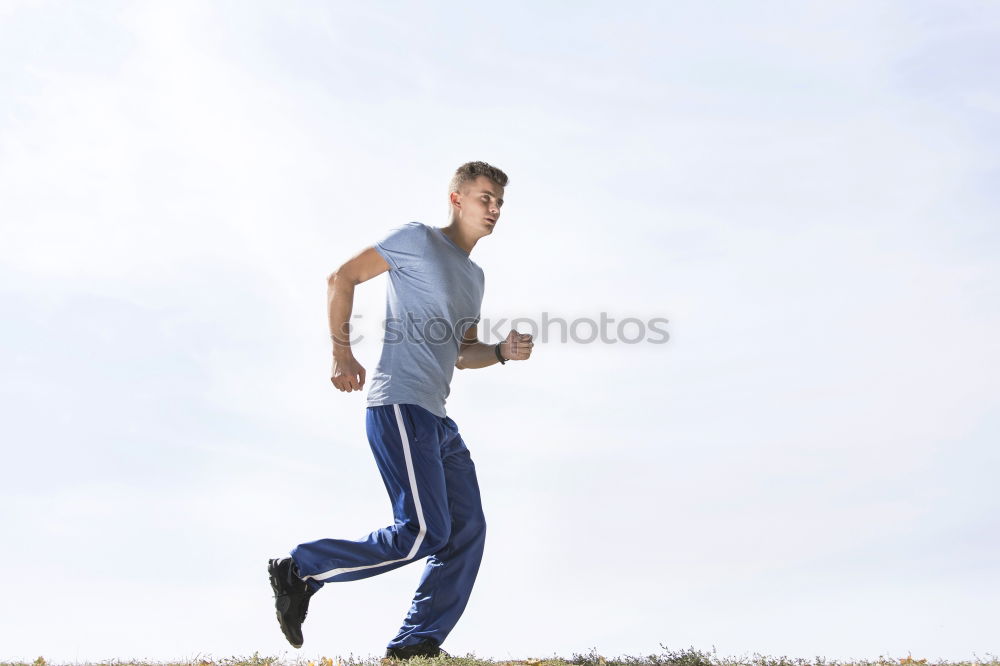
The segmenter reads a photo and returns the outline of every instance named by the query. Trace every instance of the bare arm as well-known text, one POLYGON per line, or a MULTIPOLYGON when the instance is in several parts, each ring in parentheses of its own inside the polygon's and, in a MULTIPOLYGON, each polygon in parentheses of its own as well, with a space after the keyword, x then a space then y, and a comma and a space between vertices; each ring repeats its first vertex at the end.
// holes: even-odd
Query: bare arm
MULTIPOLYGON (((499 362, 494 349, 495 345, 486 344, 478 341, 477 325, 472 325, 465 331, 455 368, 464 369, 485 368, 499 362)), ((525 360, 529 358, 533 345, 531 334, 520 334, 515 330, 511 330, 504 342, 500 343, 500 353, 506 360, 525 360)))
POLYGON ((365 370, 355 358, 350 346, 350 335, 348 323, 351 317, 355 286, 389 270, 389 265, 381 255, 371 246, 350 259, 328 276, 328 312, 329 326, 333 348, 333 363, 330 382, 341 391, 361 390, 365 380, 365 370))

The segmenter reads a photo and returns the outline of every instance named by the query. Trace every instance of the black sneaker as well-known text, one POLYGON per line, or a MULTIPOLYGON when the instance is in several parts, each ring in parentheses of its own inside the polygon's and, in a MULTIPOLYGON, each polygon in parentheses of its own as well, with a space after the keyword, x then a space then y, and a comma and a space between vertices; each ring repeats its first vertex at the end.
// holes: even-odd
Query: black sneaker
POLYGON ((269 559, 268 570, 271 585, 274 592, 276 613, 279 625, 285 637, 293 647, 300 648, 303 643, 301 625, 306 617, 309 600, 314 591, 309 588, 303 580, 296 575, 294 562, 290 557, 269 559))
POLYGON ((420 643, 392 648, 387 648, 385 658, 403 660, 418 656, 425 657, 437 657, 439 656, 451 658, 451 655, 441 649, 437 642, 431 639, 424 639, 420 643))

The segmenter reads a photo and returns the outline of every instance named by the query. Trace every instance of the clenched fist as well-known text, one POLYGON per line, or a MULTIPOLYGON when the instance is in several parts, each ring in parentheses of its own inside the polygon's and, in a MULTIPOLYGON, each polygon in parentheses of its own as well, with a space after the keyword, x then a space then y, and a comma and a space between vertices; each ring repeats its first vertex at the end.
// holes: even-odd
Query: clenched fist
POLYGON ((504 358, 508 360, 526 360, 530 357, 533 345, 532 334, 521 334, 512 328, 505 341, 501 342, 500 351, 504 358))
POLYGON ((358 391, 362 389, 365 380, 366 372, 363 366, 351 355, 349 356, 339 357, 335 356, 333 360, 331 375, 331 381, 338 390, 345 392, 358 391))

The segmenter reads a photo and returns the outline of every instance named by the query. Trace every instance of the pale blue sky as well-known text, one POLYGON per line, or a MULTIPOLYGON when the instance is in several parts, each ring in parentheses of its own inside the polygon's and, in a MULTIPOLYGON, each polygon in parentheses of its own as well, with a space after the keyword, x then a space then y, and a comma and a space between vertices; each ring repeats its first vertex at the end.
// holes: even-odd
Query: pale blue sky
MULTIPOLYGON (((483 566, 467 612, 444 647, 453 653, 508 659, 587 651, 635 655, 668 647, 798 656, 967 658, 997 650, 1000 387, 1000 199, 998 195, 1000 8, 987 2, 351 4, 319 2, 49 3, 0 3, 0 379, 6 479, 0 490, 5 602, 0 608, 0 658, 99 659, 282 654, 307 656, 380 653, 401 623, 423 566, 417 563, 372 579, 327 587, 312 603, 301 653, 287 647, 274 619, 263 563, 301 541, 327 536, 355 538, 391 522, 390 507, 364 435, 363 396, 330 388, 324 277, 347 258, 408 219, 444 226, 448 177, 460 163, 481 158, 502 167, 511 178, 501 223, 472 253, 487 275, 483 317, 667 317, 668 345, 539 344, 530 362, 456 373, 448 406, 477 462, 489 529, 483 566)), ((370 373, 377 360, 385 277, 361 286, 354 306, 367 337, 355 351, 370 373)))

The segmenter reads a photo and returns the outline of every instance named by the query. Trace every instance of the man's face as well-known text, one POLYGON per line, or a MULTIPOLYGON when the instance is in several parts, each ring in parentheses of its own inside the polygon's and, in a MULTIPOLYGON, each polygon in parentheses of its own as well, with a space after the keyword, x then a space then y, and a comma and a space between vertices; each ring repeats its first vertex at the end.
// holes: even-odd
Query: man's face
POLYGON ((504 189, 485 176, 479 176, 476 180, 468 183, 462 188, 460 216, 463 223, 476 230, 480 230, 485 234, 491 233, 498 220, 503 202, 504 189))

